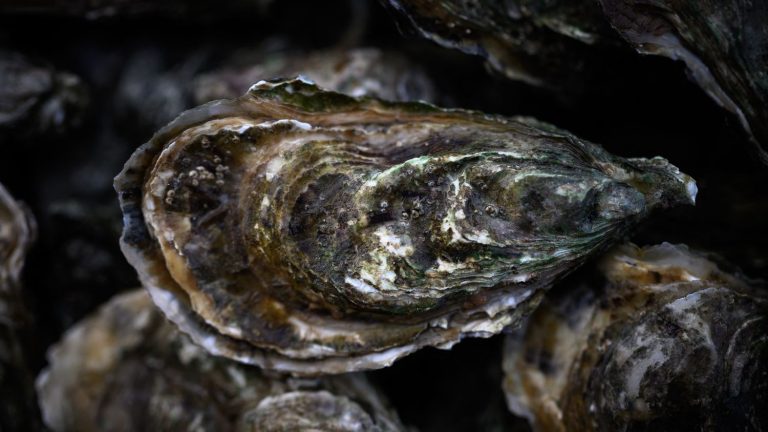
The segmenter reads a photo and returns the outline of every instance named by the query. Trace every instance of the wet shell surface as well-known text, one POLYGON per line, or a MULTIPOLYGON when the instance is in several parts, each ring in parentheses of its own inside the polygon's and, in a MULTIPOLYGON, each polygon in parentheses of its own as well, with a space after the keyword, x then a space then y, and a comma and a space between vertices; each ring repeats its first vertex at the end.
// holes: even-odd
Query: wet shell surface
POLYGON ((546 288, 624 232, 652 209, 694 202, 695 182, 663 159, 622 159, 566 132, 530 119, 511 119, 417 103, 394 103, 325 91, 302 80, 257 83, 244 97, 209 103, 180 116, 134 153, 115 182, 124 215, 123 250, 157 305, 196 342, 213 353, 267 368, 303 374, 331 373, 383 367, 424 346, 448 347, 467 336, 491 336, 534 309, 546 288))
POLYGON ((723 270, 714 261, 685 247, 665 244, 642 248, 627 244, 616 248, 601 260, 601 269, 608 281, 603 290, 586 285, 562 290, 547 298, 532 316, 525 331, 509 337, 505 351, 504 366, 506 377, 504 384, 510 410, 529 419, 536 431, 765 430, 768 425, 768 303, 763 290, 757 290, 738 277, 723 270))
POLYGON ((49 352, 50 365, 38 378, 37 389, 46 424, 54 431, 153 431, 157 430, 222 431, 282 431, 307 430, 349 432, 366 431, 401 431, 405 429, 380 395, 362 375, 355 374, 321 379, 299 379, 268 375, 256 368, 212 356, 193 343, 166 320, 154 306, 145 290, 139 289, 115 297, 94 314, 75 325, 49 352))

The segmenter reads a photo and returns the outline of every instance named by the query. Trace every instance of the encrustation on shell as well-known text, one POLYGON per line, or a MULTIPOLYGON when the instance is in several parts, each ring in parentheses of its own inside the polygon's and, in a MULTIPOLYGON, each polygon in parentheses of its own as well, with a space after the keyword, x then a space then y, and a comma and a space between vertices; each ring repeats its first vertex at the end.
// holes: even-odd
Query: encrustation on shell
POLYGON ((311 430, 350 432, 393 432, 406 430, 385 400, 361 373, 317 379, 300 379, 268 374, 256 368, 211 355, 193 343, 162 316, 143 288, 117 295, 93 314, 73 326, 48 353, 50 364, 38 377, 37 389, 46 424, 56 432, 167 430, 265 431, 311 430))
POLYGON ((526 330, 510 335, 505 348, 504 367, 506 376, 504 383, 510 409, 530 421, 536 431, 685 430, 764 430, 768 424, 765 396, 768 392, 768 299, 762 289, 750 285, 746 279, 723 270, 715 261, 684 246, 666 243, 642 248, 629 244, 619 246, 601 259, 600 267, 608 282, 601 291, 588 283, 566 287, 545 300, 531 317, 526 330))
POLYGON ((661 158, 621 159, 558 128, 529 119, 513 119, 460 110, 448 110, 422 103, 396 103, 329 92, 301 79, 258 83, 242 98, 209 103, 180 116, 134 153, 115 182, 124 215, 123 251, 157 304, 174 323, 210 352, 267 368, 302 374, 334 373, 382 367, 425 346, 449 347, 466 336, 491 336, 528 314, 548 286, 625 232, 652 209, 693 202, 697 188, 692 179, 661 158))

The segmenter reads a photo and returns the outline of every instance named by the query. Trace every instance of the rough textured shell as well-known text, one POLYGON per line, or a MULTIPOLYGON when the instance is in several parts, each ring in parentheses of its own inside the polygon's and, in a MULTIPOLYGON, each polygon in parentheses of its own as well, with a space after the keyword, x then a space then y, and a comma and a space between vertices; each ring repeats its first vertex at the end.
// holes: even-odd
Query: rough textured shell
POLYGON ((212 356, 194 344, 161 316, 143 289, 118 295, 94 314, 75 325, 49 353, 50 366, 38 377, 37 388, 46 424, 55 431, 213 430, 220 431, 285 431, 289 430, 358 431, 399 431, 405 429, 375 389, 370 386, 361 374, 314 380, 270 377, 257 369, 212 356))
POLYGON ((742 280, 722 270, 711 260, 684 247, 665 244, 644 248, 628 245, 617 248, 604 258, 601 267, 609 282, 602 291, 585 286, 571 287, 546 300, 531 318, 527 330, 509 338, 505 354, 505 388, 512 411, 529 419, 536 430, 556 431, 675 430, 764 430, 768 425, 765 395, 768 390, 768 302, 761 292, 751 288, 742 280))
POLYGON ((503 118, 415 103, 394 103, 324 91, 301 80, 256 84, 248 94, 236 100, 214 102, 183 114, 135 153, 115 180, 126 222, 121 246, 164 313, 210 352, 270 368, 301 373, 339 372, 381 367, 426 345, 447 347, 466 336, 489 336, 514 323, 536 305, 543 289, 597 251, 654 208, 693 202, 695 183, 663 159, 622 159, 556 128, 530 120, 503 118))

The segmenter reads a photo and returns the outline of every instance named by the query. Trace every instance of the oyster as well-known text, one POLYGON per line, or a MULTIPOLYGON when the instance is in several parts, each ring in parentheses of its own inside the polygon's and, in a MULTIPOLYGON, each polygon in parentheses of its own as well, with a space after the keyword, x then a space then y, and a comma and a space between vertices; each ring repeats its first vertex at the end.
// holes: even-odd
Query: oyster
POLYGON ((32 381, 28 369, 22 335, 29 323, 29 315, 23 303, 20 288, 20 278, 25 256, 35 236, 35 224, 26 208, 14 200, 2 185, 0 185, 0 430, 35 430, 38 425, 37 421, 38 416, 32 390, 32 381))
POLYGON ((84 85, 78 77, 69 73, 57 71, 51 67, 34 61, 19 53, 0 49, 0 137, 32 138, 63 133, 77 126, 82 122, 84 113, 88 103, 87 93, 84 85))
POLYGON ((480 0, 386 0, 384 4, 389 4, 403 19, 417 29, 421 35, 441 45, 484 57, 489 66, 510 78, 538 86, 569 89, 577 86, 582 79, 581 72, 603 54, 599 47, 616 45, 615 36, 603 17, 598 2, 572 1, 513 0, 504 2, 480 0))
POLYGON ((601 269, 608 281, 603 291, 592 290, 585 285, 575 289, 571 287, 546 300, 532 316, 526 331, 508 338, 504 362, 506 377, 504 384, 512 411, 529 419, 537 430, 557 431, 574 430, 765 430, 768 426, 768 378, 768 298, 742 279, 725 271, 713 261, 685 247, 665 244, 643 248, 630 245, 619 246, 602 260, 601 269))
POLYGON ((374 48, 358 48, 354 49, 335 49, 306 53, 289 52, 268 54, 265 61, 263 55, 259 57, 260 61, 245 65, 224 67, 210 73, 204 74, 197 78, 193 86, 195 104, 201 104, 212 100, 238 97, 247 91, 252 84, 266 78, 277 77, 287 77, 299 75, 313 82, 320 87, 353 96, 370 96, 393 101, 409 101, 418 100, 431 102, 435 100, 435 91, 431 82, 425 72, 402 56, 392 51, 384 51, 374 48))
POLYGON ((77 324, 49 352, 50 366, 38 377, 37 388, 46 424, 55 431, 103 431, 173 430, 270 431, 305 430, 363 431, 397 431, 405 429, 383 399, 361 374, 321 379, 293 379, 268 375, 257 369, 212 356, 194 344, 165 319, 153 305, 146 291, 139 289, 116 296, 95 313, 77 324))
POLYGON ((210 352, 268 368, 305 374, 341 372, 382 367, 424 346, 448 347, 465 336, 488 336, 517 321, 537 304, 545 288, 613 240, 652 209, 693 202, 696 183, 663 159, 622 159, 554 127, 528 119, 511 119, 417 103, 396 103, 329 92, 301 80, 256 83, 242 98, 214 102, 184 113, 133 154, 115 183, 124 215, 123 250, 161 310, 210 352))
POLYGON ((186 109, 218 99, 238 97, 247 91, 252 84, 263 79, 301 75, 325 88, 354 96, 371 96, 400 101, 417 100, 434 101, 435 93, 432 83, 423 70, 399 54, 374 48, 332 49, 306 53, 293 50, 277 50, 266 47, 251 51, 237 52, 212 71, 202 72, 209 56, 206 52, 198 52, 174 67, 165 64, 159 52, 146 51, 136 54, 128 63, 118 88, 118 109, 127 124, 146 132, 147 136, 170 121, 186 109))
POLYGON ((768 5, 765 1, 677 0, 600 0, 607 18, 613 26, 638 52, 663 56, 685 62, 690 76, 712 98, 722 107, 735 114, 744 128, 755 140, 761 160, 768 165, 768 76, 765 71, 768 66, 768 5))

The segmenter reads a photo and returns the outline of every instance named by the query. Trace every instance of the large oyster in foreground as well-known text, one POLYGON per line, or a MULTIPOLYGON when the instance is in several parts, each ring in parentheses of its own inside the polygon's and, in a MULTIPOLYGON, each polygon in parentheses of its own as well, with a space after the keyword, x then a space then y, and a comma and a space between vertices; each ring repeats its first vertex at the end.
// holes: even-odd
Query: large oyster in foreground
POLYGON ((0 431, 34 430, 39 426, 37 421, 38 417, 25 352, 22 335, 29 325, 29 315, 23 303, 20 285, 21 272, 27 252, 35 236, 35 223, 28 211, 23 205, 13 199, 0 183, 0 431))
POLYGON ((757 291, 710 260, 683 247, 666 244, 644 248, 628 245, 617 248, 604 258, 601 267, 609 282, 601 292, 584 287, 565 290, 546 300, 532 316, 526 331, 509 338, 504 363, 506 375, 505 385, 511 410, 529 419, 538 431, 696 430, 767 430, 768 419, 768 300, 762 291, 757 291))
POLYGON ((93 315, 75 325, 49 353, 50 365, 38 378, 37 386, 46 424, 55 431, 170 431, 185 430, 226 431, 279 431, 302 430, 335 431, 397 431, 405 429, 374 388, 360 374, 313 380, 271 377, 257 369, 212 356, 194 344, 161 316, 143 289, 118 295, 93 315))
POLYGON ((695 183, 663 159, 620 159, 568 133, 531 120, 505 118, 417 103, 394 103, 324 91, 301 80, 257 84, 242 98, 211 103, 187 112, 159 132, 133 155, 115 182, 124 214, 123 250, 158 306, 192 338, 211 352, 263 367, 306 374, 338 372, 382 367, 424 346, 448 347, 466 336, 489 336, 514 323, 536 305, 544 289, 615 238, 652 209, 694 201, 695 183))

